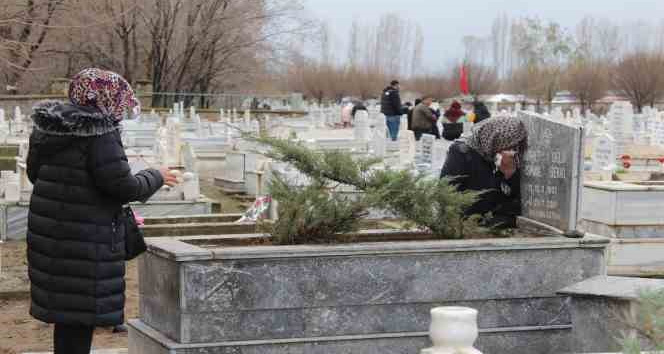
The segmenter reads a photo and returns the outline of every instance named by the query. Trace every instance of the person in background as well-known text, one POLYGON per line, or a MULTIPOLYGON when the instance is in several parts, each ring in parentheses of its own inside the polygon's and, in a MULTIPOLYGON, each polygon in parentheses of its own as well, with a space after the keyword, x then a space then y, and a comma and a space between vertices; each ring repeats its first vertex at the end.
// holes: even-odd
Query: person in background
POLYGON ((473 107, 474 119, 471 119, 473 123, 477 124, 490 118, 491 118, 491 114, 488 109, 484 103, 480 101, 477 101, 473 103, 473 107))
POLYGON ((355 114, 356 116, 357 111, 361 111, 361 110, 369 112, 367 108, 362 101, 356 101, 353 106, 351 115, 353 120, 355 119, 355 114))
POLYGON ((441 177, 452 178, 452 184, 456 185, 459 191, 474 191, 483 192, 475 204, 465 211, 467 216, 491 214, 491 218, 485 221, 487 226, 499 228, 516 228, 516 217, 521 214, 520 191, 520 173, 521 163, 527 147, 527 131, 523 122, 513 118, 494 118, 474 127, 471 136, 466 139, 457 140, 450 147, 446 161, 441 173, 441 177))
POLYGON ((432 123, 431 134, 435 136, 437 140, 441 138, 441 136, 440 131, 438 126, 438 122, 441 117, 441 113, 440 109, 434 109, 432 105, 430 108, 432 111, 435 117, 435 119, 432 123))
POLYGON ((414 106, 411 102, 406 102, 405 106, 408 110, 407 115, 407 125, 408 123, 407 129, 413 131, 412 122, 414 108, 422 102, 422 100, 418 98, 413 102, 415 102, 414 106))
POLYGON ((54 354, 86 354, 90 352, 95 327, 109 327, 123 324, 125 296, 125 222, 121 207, 130 202, 147 200, 165 184, 174 186, 178 179, 167 169, 147 169, 132 175, 121 140, 120 122, 140 110, 130 84, 118 74, 100 69, 85 69, 72 79, 68 92, 69 102, 44 101, 36 105, 33 111, 34 130, 30 137, 27 161, 27 176, 34 186, 29 208, 27 242, 28 272, 31 284, 31 299, 30 314, 38 320, 54 324, 54 354))
POLYGON ((342 107, 341 118, 342 123, 344 128, 350 127, 351 125, 352 113, 353 109, 353 105, 350 101, 342 107))
POLYGON ((400 122, 403 111, 400 95, 400 86, 399 81, 393 80, 388 87, 385 88, 381 96, 381 111, 386 117, 386 124, 392 141, 397 141, 400 127, 400 122))
POLYGON ((457 100, 453 101, 449 108, 445 111, 444 116, 446 119, 446 123, 456 123, 458 122, 460 118, 464 117, 466 114, 462 109, 461 105, 457 100))
POLYGON ((419 104, 414 108, 412 118, 412 126, 416 140, 419 141, 423 134, 432 134, 433 136, 432 125, 437 121, 437 117, 435 116, 434 112, 431 108, 433 101, 432 97, 428 96, 424 96, 419 104))

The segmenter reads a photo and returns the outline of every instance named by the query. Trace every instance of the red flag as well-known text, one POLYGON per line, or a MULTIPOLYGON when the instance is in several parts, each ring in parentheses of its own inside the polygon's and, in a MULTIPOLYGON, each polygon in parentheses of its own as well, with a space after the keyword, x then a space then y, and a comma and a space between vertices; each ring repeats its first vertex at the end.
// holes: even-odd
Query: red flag
POLYGON ((460 90, 462 94, 466 95, 470 94, 469 93, 468 77, 466 69, 464 65, 462 65, 460 71, 460 90))

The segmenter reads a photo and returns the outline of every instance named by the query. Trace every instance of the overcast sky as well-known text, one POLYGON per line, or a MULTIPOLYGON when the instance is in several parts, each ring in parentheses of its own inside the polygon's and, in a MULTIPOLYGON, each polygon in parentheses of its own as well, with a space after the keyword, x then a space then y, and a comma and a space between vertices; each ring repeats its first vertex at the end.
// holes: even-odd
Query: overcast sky
POLYGON ((515 18, 526 16, 536 16, 545 20, 553 20, 568 28, 572 28, 585 16, 612 19, 617 24, 627 24, 642 20, 657 24, 664 19, 664 0, 453 0, 305 0, 308 11, 315 17, 328 22, 332 30, 337 48, 344 48, 344 54, 336 57, 345 56, 345 45, 351 23, 355 17, 365 24, 376 24, 381 15, 392 12, 401 14, 403 18, 420 24, 425 34, 425 65, 432 71, 436 71, 436 66, 441 66, 463 56, 461 42, 464 35, 489 36, 493 19, 502 14, 515 18))

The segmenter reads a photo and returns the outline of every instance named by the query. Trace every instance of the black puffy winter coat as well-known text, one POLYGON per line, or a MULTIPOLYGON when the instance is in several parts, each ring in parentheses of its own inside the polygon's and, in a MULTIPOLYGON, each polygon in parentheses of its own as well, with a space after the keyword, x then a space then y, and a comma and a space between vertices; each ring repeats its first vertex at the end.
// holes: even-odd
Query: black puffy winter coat
POLYGON ((469 190, 486 192, 480 196, 478 201, 465 212, 467 216, 479 214, 480 215, 492 214, 492 218, 487 221, 487 226, 502 228, 514 228, 516 224, 516 217, 521 214, 520 190, 520 174, 518 170, 508 181, 500 171, 496 171, 495 164, 484 159, 481 155, 461 141, 456 141, 449 149, 446 161, 441 173, 441 177, 455 178, 452 183, 457 185, 458 190, 463 191, 469 190))
POLYGON ((31 315, 37 319, 49 323, 92 326, 110 326, 124 323, 125 286, 124 277, 125 271, 124 228, 120 214, 123 204, 133 201, 146 200, 162 186, 163 180, 158 170, 146 170, 132 176, 122 144, 118 125, 112 118, 92 109, 54 102, 44 102, 35 107, 33 117, 35 128, 30 138, 30 147, 27 164, 28 177, 34 185, 28 217, 28 260, 31 285, 31 315))
POLYGON ((404 114, 399 91, 395 87, 389 86, 383 90, 381 98, 381 112, 386 116, 399 116, 404 114))

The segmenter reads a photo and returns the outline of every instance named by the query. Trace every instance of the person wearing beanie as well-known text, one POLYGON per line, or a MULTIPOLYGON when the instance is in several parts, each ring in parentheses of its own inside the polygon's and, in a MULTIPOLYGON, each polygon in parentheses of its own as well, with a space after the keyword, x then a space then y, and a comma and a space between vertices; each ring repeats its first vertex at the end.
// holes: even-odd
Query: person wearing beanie
POLYGON ((488 109, 484 103, 480 101, 477 101, 473 103, 474 109, 473 107, 474 118, 473 123, 477 124, 487 119, 491 118, 491 114, 488 109))
POLYGON ((381 97, 381 111, 386 117, 386 124, 392 141, 396 141, 398 138, 401 117, 403 113, 403 109, 400 96, 400 85, 397 80, 393 80, 390 85, 383 90, 381 97))
POLYGON ((54 354, 86 354, 90 352, 94 328, 118 326, 124 323, 125 281, 125 223, 123 205, 135 201, 146 201, 164 185, 175 185, 178 179, 167 169, 147 169, 132 175, 121 141, 120 123, 123 119, 139 112, 139 104, 129 83, 118 74, 100 69, 86 69, 77 74, 71 81, 68 92, 68 102, 44 101, 33 107, 34 129, 30 137, 27 161, 27 176, 34 186, 29 208, 27 242, 28 271, 31 284, 31 299, 30 314, 38 320, 54 324, 54 354))

